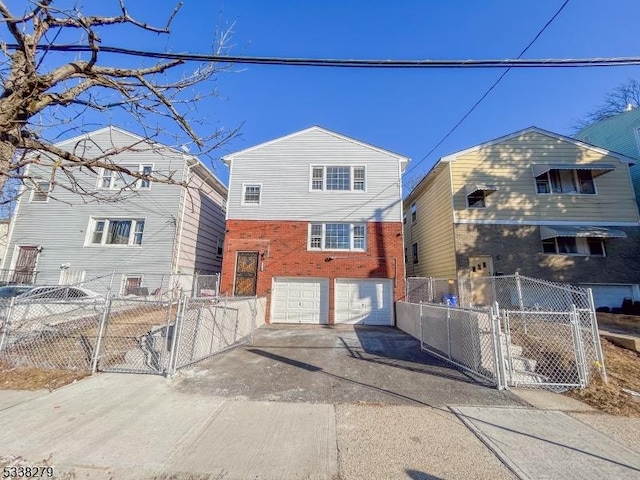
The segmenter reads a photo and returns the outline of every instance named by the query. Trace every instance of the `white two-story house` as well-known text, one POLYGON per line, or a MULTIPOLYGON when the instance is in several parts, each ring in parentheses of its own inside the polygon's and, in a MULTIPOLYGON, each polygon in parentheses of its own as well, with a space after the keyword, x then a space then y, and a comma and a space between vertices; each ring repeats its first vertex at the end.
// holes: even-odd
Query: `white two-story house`
POLYGON ((222 159, 230 166, 230 179, 221 291, 228 294, 266 296, 268 321, 272 323, 312 323, 317 324, 356 323, 392 325, 394 321, 394 301, 404 297, 404 260, 403 256, 401 175, 408 158, 319 127, 315 126, 229 155, 222 159))
POLYGON ((44 161, 30 165, 27 175, 34 180, 23 188, 8 234, 6 255, 3 261, 3 283, 28 283, 47 284, 74 283, 115 272, 113 292, 123 294, 157 291, 163 274, 213 274, 221 271, 225 208, 227 189, 197 158, 175 149, 155 143, 115 127, 108 127, 56 144, 60 148, 90 158, 112 151, 116 153, 107 159, 128 169, 160 178, 170 176, 177 182, 187 182, 188 187, 138 179, 107 169, 73 168, 74 182, 59 171, 52 177, 52 162, 44 161), (86 192, 82 196, 73 190, 86 192))

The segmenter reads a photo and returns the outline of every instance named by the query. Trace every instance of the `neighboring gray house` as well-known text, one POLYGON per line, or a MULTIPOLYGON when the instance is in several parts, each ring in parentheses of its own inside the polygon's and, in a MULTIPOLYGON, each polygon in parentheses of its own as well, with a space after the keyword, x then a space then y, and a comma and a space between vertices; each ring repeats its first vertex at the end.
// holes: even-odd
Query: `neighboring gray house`
POLYGON ((124 294, 156 291, 161 274, 213 274, 221 271, 227 188, 195 157, 169 147, 152 142, 115 127, 108 127, 56 144, 66 151, 82 151, 86 158, 115 148, 119 153, 110 157, 110 161, 140 172, 150 172, 157 177, 172 175, 176 181, 188 181, 189 188, 133 178, 108 170, 96 169, 94 173, 84 168, 73 170, 79 185, 91 194, 83 197, 64 188, 70 181, 59 172, 51 185, 51 168, 31 164, 28 173, 35 177, 39 188, 23 188, 8 235, 6 255, 2 264, 4 282, 50 284, 73 283, 116 271, 114 290, 124 294), (120 197, 117 202, 100 200, 110 194, 120 197))
POLYGON ((630 169, 631 177, 635 192, 636 201, 640 207, 640 108, 633 108, 629 110, 592 124, 581 129, 574 137, 577 139, 596 146, 605 148, 608 150, 620 153, 637 161, 630 169))

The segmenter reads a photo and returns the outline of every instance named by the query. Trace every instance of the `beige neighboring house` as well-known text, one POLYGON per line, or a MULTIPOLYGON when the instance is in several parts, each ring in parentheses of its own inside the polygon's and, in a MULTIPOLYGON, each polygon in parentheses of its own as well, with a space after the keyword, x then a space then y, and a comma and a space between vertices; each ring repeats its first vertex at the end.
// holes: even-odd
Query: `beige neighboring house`
POLYGON ((404 237, 407 275, 451 278, 485 276, 517 273, 533 277, 594 287, 596 306, 619 306, 625 295, 640 301, 640 220, 629 173, 631 158, 535 127, 531 127, 441 158, 404 200, 404 237))

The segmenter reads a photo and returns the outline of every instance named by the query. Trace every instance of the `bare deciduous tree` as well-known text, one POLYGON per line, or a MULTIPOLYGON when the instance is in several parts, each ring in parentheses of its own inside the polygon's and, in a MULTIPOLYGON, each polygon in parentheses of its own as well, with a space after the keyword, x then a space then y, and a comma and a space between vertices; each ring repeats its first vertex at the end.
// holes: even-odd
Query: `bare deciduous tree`
POLYGON ((640 107, 640 81, 631 78, 628 82, 619 85, 613 90, 605 96, 603 103, 595 109, 587 114, 576 122, 575 129, 578 130, 591 124, 616 115, 624 111, 630 107, 635 108, 640 107))
MULTIPOLYGON (((33 0, 27 3, 27 9, 20 14, 10 11, 4 1, 0 0, 0 35, 7 43, 0 41, 0 79, 2 86, 0 97, 0 183, 5 203, 17 184, 38 188, 25 172, 25 167, 33 163, 52 168, 52 187, 72 189, 80 195, 92 195, 96 193, 79 189, 73 180, 79 167, 92 171, 101 168, 119 171, 136 178, 149 177, 117 165, 109 159, 120 151, 103 151, 98 155, 86 156, 79 150, 60 149, 46 133, 53 127, 58 132, 77 135, 82 133, 83 114, 89 111, 110 112, 119 109, 134 119, 147 138, 153 138, 163 131, 167 120, 177 126, 176 145, 189 143, 197 147, 197 154, 207 154, 237 134, 237 129, 224 130, 205 124, 206 135, 195 129, 201 125, 192 117, 196 106, 205 96, 217 94, 210 83, 224 67, 206 63, 186 73, 181 60, 157 61, 150 65, 130 67, 131 63, 102 53, 100 33, 112 34, 117 27, 140 30, 152 34, 169 35, 173 21, 181 7, 181 2, 169 13, 165 27, 157 27, 136 18, 131 14, 123 0, 92 4, 91 8, 104 11, 118 7, 117 15, 89 15, 89 7, 62 8, 56 5, 66 3, 54 0, 33 0), (89 54, 47 51, 47 46, 55 44, 60 39, 91 48, 89 54), (66 181, 55 181, 61 175, 66 181), (123 65, 113 65, 121 60, 123 65)), ((220 55, 225 53, 230 34, 228 30, 217 35, 213 54, 220 55)), ((170 174, 159 178, 155 175, 151 180, 177 184, 170 174)))

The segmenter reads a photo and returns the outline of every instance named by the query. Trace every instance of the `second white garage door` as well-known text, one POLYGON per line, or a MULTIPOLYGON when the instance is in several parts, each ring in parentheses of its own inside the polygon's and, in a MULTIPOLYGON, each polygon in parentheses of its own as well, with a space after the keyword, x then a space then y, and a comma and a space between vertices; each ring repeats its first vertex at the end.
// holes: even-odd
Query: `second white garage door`
POLYGON ((350 324, 383 325, 393 325, 393 291, 392 280, 380 279, 337 279, 335 287, 335 323, 350 324))
POLYGON ((328 279, 278 277, 274 278, 272 294, 272 312, 271 323, 279 323, 314 324, 328 324, 328 279))

